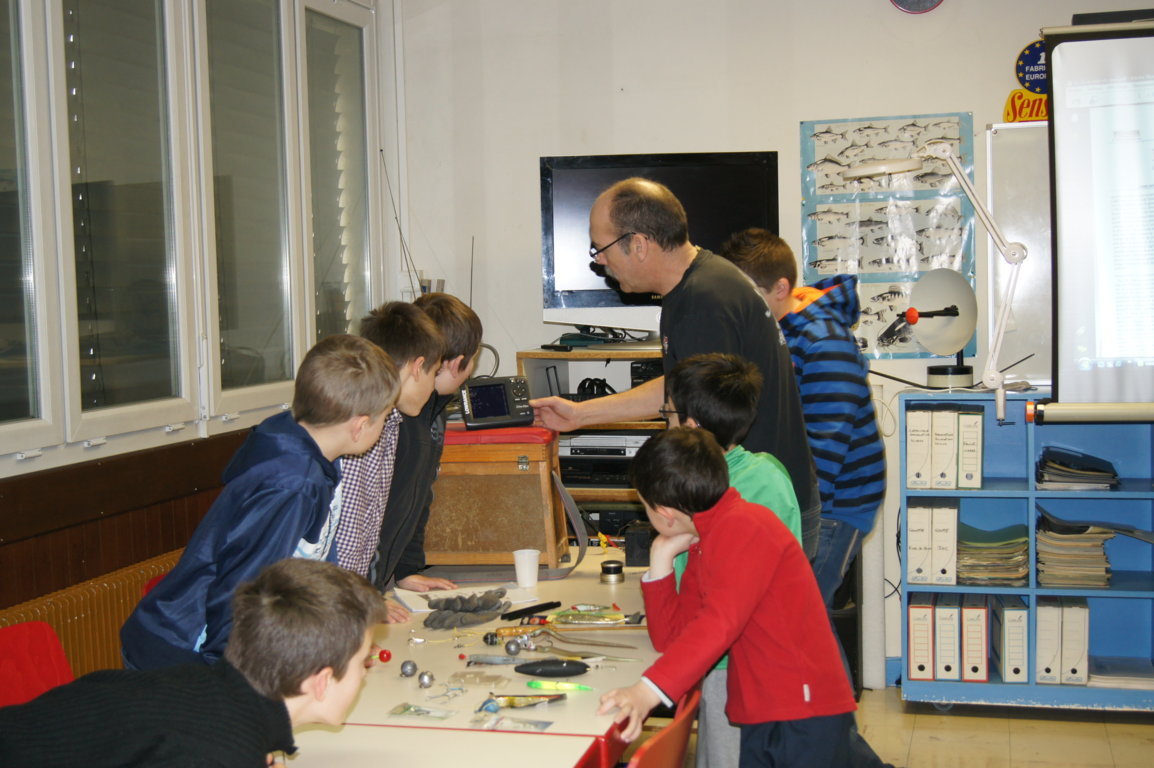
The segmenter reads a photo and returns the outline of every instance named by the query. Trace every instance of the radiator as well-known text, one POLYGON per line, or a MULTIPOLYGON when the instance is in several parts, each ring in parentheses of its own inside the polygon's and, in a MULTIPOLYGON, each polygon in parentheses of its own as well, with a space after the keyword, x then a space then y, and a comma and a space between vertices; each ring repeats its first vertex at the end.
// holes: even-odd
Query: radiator
POLYGON ((0 610, 0 627, 33 620, 44 621, 53 627, 60 639, 75 677, 97 670, 122 667, 119 629, 137 604, 142 594, 142 587, 153 578, 172 570, 183 550, 176 550, 20 604, 0 610))

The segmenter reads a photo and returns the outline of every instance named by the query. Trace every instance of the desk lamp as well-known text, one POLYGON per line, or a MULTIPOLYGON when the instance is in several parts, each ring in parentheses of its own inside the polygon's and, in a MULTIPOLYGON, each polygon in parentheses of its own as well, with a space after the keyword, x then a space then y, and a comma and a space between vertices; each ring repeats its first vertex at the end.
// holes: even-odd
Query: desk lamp
POLYGON ((973 368, 964 364, 963 349, 973 335, 977 322, 977 304, 974 292, 968 281, 958 272, 948 269, 935 269, 921 276, 911 292, 909 308, 900 316, 911 328, 919 344, 934 354, 946 356, 957 354, 957 362, 951 365, 932 365, 927 370, 927 382, 929 386, 969 388, 973 386, 973 368))
POLYGON ((996 319, 994 338, 982 373, 982 384, 995 392, 996 416, 999 424, 1004 424, 1006 411, 1005 376, 997 367, 1010 310, 1021 266, 1027 255, 1026 246, 1019 242, 1008 242, 985 205, 980 199, 954 153, 951 143, 944 141, 930 141, 915 151, 912 157, 858 165, 841 173, 844 179, 849 180, 919 171, 923 166, 923 159, 937 159, 944 162, 963 190, 1002 257, 1010 266, 1009 276, 996 319))

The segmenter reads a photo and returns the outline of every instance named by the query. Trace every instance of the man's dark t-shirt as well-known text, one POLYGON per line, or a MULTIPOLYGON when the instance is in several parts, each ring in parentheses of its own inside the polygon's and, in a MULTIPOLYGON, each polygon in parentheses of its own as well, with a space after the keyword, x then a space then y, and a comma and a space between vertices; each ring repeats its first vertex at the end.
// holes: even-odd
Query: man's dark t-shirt
POLYGON ((663 350, 663 367, 666 374, 680 361, 694 355, 719 352, 739 355, 757 365, 764 379, 756 419, 742 444, 747 450, 770 453, 783 463, 790 475, 799 505, 803 511, 821 505, 791 357, 786 341, 764 300, 748 277, 731 263, 702 248, 678 285, 663 298, 660 325, 663 350))

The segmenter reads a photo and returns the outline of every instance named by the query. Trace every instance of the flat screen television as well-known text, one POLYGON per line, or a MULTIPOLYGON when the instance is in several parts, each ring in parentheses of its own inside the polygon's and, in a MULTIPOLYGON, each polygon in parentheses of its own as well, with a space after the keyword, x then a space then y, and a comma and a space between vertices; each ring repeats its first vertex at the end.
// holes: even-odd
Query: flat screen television
POLYGON ((613 282, 590 269, 588 222, 589 211, 597 196, 614 182, 635 176, 651 179, 669 187, 686 209, 690 242, 715 252, 731 233, 753 226, 778 232, 777 152, 730 152, 541 157, 540 162, 542 237, 543 314, 544 322, 599 328, 612 328, 657 333, 661 298, 650 294, 628 294, 615 289, 613 282))

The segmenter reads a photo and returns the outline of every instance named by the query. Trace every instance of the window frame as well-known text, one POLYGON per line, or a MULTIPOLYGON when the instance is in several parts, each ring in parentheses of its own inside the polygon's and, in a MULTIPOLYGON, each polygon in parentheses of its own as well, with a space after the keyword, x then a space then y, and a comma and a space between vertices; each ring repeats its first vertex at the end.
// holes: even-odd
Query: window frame
POLYGON ((159 4, 163 16, 160 35, 165 69, 165 89, 164 120, 171 148, 166 170, 170 199, 166 205, 171 224, 168 258, 175 273, 176 293, 176 357, 180 361, 177 393, 174 397, 84 411, 81 403, 78 307, 74 298, 77 284, 68 125, 68 110, 65 75, 68 64, 64 41, 63 1, 56 0, 49 7, 48 52, 48 88, 52 101, 51 124, 54 128, 53 177, 56 182, 55 202, 59 222, 57 247, 61 280, 63 354, 67 440, 84 444, 88 449, 104 446, 110 436, 149 430, 181 431, 175 428, 195 420, 197 411, 190 358, 195 342, 193 335, 191 267, 187 245, 187 208, 182 202, 177 145, 181 143, 173 107, 181 102, 181 83, 177 63, 171 54, 173 42, 180 32, 172 0, 159 4))
MULTIPOLYGON (((221 384, 219 295, 209 288, 218 284, 213 166, 212 121, 208 59, 207 6, 205 0, 190 2, 196 65, 193 73, 197 120, 195 135, 199 165, 201 227, 199 235, 204 256, 202 301, 205 321, 201 327, 205 399, 202 424, 207 435, 221 434, 243 426, 254 426, 271 414, 290 406, 292 398, 293 381, 271 382, 225 391, 221 384)), ((300 214, 301 182, 291 157, 282 159, 285 177, 284 246, 287 252, 289 297, 293 306, 302 306, 298 299, 310 302, 308 294, 300 295, 303 274, 302 251, 298 236, 294 236, 292 223, 300 214)), ((296 53, 295 35, 285 33, 293 29, 292 0, 277 0, 281 39, 282 100, 284 111, 281 117, 285 148, 298 142, 293 112, 297 102, 291 64, 296 53)), ((292 313, 290 349, 294 371, 305 352, 300 349, 301 327, 298 311, 292 313)))
POLYGON ((36 126, 49 125, 49 89, 45 70, 40 67, 29 66, 30 62, 45 60, 44 33, 46 22, 43 4, 30 0, 19 0, 15 4, 20 45, 19 85, 23 110, 19 117, 23 132, 29 223, 28 246, 33 254, 31 267, 33 283, 34 305, 31 315, 36 339, 34 360, 38 371, 38 417, 7 423, 0 426, 0 443, 6 446, 18 465, 40 456, 43 447, 64 442, 65 433, 61 363, 51 332, 60 312, 58 262, 53 258, 36 258, 37 254, 54 254, 57 250, 57 228, 50 161, 50 133, 36 130, 36 126))
MULTIPOLYGON (((206 0, 160 0, 165 73, 165 121, 168 132, 167 174, 170 187, 171 256, 176 286, 176 353, 180 362, 178 397, 85 411, 81 409, 79 338, 65 75, 64 0, 17 0, 26 156, 34 274, 40 417, 0 425, 0 478, 216 435, 255 425, 271 414, 291 406, 292 380, 222 391, 219 318, 207 58, 206 0)), ((366 282, 370 306, 383 301, 399 235, 391 224, 401 206, 386 199, 382 167, 403 168, 402 129, 395 115, 384 121, 382 115, 400 109, 394 73, 400 62, 377 55, 382 46, 398 45, 399 11, 390 0, 278 0, 283 97, 286 247, 292 341, 290 347, 293 371, 311 346, 316 332, 309 167, 306 14, 315 11, 362 29, 367 177, 366 282)))
MULTIPOLYGON (((361 29, 363 57, 362 68, 366 150, 366 221, 364 262, 359 266, 363 272, 371 309, 385 294, 385 261, 381 244, 384 238, 381 200, 378 191, 382 189, 381 159, 373 144, 380 144, 381 131, 378 75, 379 67, 375 26, 376 14, 371 10, 350 0, 306 0, 299 8, 299 17, 295 27, 298 36, 297 45, 301 53, 296 74, 301 105, 299 129, 305 151, 300 154, 303 210, 306 214, 301 217, 301 236, 307 250, 308 265, 313 266, 312 188, 310 162, 312 148, 309 126, 307 39, 307 13, 311 11, 361 29)), ((315 343, 315 306, 311 306, 306 349, 315 343)), ((306 290, 311 301, 315 294, 314 269, 308 269, 306 290)))

